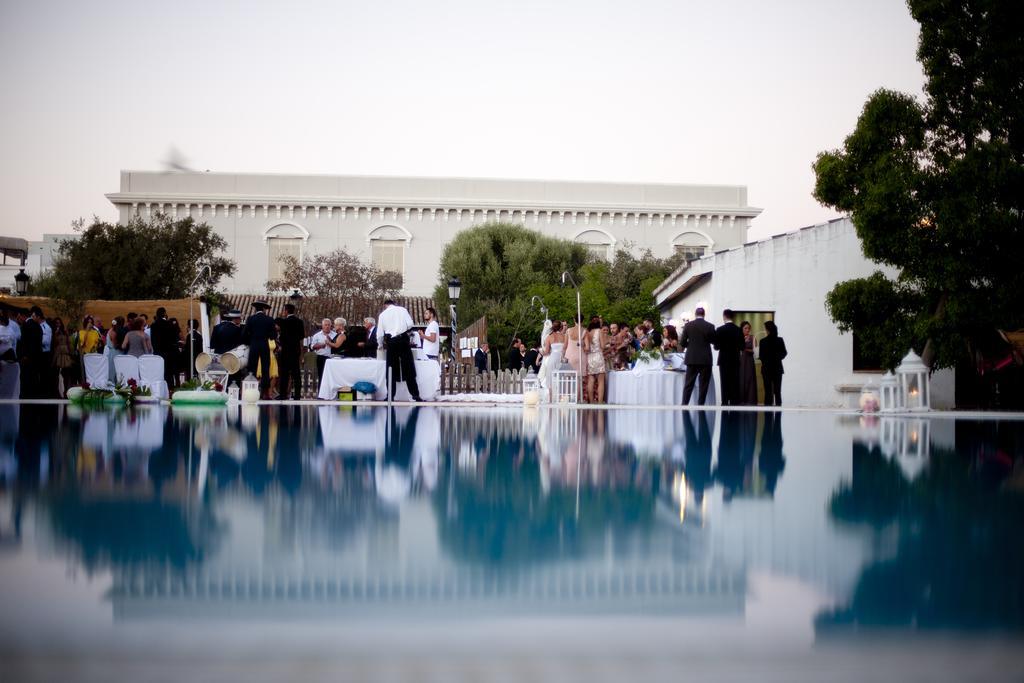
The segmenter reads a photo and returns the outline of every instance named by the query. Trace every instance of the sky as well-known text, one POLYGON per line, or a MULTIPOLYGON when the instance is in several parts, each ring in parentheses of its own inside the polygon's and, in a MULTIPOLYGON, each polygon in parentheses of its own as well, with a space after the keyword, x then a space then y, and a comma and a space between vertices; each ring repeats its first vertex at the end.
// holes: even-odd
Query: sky
POLYGON ((734 0, 530 1, 444 0, 216 1, 0 0, 0 82, 5 101, 0 110, 0 200, 6 208, 0 235, 37 239, 44 233, 67 233, 76 218, 117 219, 104 194, 118 191, 120 169, 160 170, 174 147, 194 169, 227 172, 407 175, 746 185, 749 203, 765 210, 753 223, 751 240, 822 222, 838 215, 812 199, 815 154, 842 145, 869 94, 882 86, 920 96, 924 78, 915 56, 918 29, 900 0, 734 0))

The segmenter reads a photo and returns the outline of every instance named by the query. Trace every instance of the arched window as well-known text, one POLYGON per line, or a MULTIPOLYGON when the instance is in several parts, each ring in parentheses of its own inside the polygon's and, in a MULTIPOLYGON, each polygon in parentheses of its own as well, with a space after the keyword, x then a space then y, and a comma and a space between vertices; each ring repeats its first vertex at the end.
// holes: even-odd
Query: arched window
POLYGON ((577 233, 573 239, 576 242, 585 245, 589 253, 603 260, 609 260, 612 256, 612 252, 615 245, 616 241, 611 235, 601 230, 588 229, 577 233))
POLYGON ((301 262, 303 246, 309 237, 309 231, 299 225, 292 223, 279 223, 270 226, 264 230, 263 236, 264 242, 267 246, 267 255, 268 261, 267 280, 276 280, 283 277, 285 268, 284 257, 290 256, 301 262))
POLYGON ((404 276, 404 258, 405 252, 412 238, 412 234, 400 226, 386 225, 373 229, 367 236, 369 243, 372 263, 382 271, 391 272, 396 272, 404 276))
POLYGON ((691 260, 699 258, 705 255, 711 246, 711 241, 706 235, 696 232, 684 232, 672 240, 673 253, 684 255, 687 260, 691 260))

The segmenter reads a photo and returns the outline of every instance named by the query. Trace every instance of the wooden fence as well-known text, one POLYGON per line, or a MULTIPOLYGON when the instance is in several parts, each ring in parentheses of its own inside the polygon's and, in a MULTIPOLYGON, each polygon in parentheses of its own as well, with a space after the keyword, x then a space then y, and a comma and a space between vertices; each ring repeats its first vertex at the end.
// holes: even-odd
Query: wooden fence
POLYGON ((461 363, 449 363, 442 369, 441 386, 441 394, 479 393, 490 394, 523 394, 523 381, 527 374, 526 370, 512 371, 507 369, 498 371, 479 372, 475 366, 461 363))
MULTIPOLYGON (((443 366, 442 371, 440 392, 444 395, 465 393, 504 394, 523 394, 523 381, 528 373, 524 370, 519 371, 503 370, 480 373, 475 366, 458 363, 450 363, 443 366)), ((318 381, 314 356, 311 361, 303 364, 301 374, 302 397, 306 399, 316 399, 318 394, 318 381)))

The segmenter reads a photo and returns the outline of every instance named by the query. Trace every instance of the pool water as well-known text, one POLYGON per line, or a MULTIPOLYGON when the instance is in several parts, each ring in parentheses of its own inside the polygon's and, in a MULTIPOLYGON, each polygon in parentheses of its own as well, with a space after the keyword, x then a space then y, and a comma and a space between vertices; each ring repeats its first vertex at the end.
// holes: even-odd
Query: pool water
POLYGON ((16 680, 109 680, 115 674, 130 680, 603 680, 679 678, 682 674, 728 680, 916 679, 927 680, 1022 680, 1024 672, 1024 420, 880 417, 824 412, 530 409, 499 407, 399 407, 280 405, 177 409, 157 406, 87 412, 62 404, 0 404, 0 657, 16 680))

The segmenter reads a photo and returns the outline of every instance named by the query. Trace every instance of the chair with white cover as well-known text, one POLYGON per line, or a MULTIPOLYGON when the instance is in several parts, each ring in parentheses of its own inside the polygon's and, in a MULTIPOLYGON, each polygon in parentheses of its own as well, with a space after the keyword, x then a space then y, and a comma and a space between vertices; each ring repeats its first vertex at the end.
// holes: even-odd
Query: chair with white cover
POLYGON ((122 383, 127 383, 128 379, 133 379, 138 383, 140 379, 140 368, 139 359, 134 356, 126 354, 122 354, 113 357, 116 379, 122 383))
POLYGON ((169 398, 169 392, 167 384, 164 378, 164 359, 160 356, 150 354, 139 357, 139 384, 143 387, 148 387, 154 397, 166 399, 169 398))
POLYGON ((108 389, 112 388, 109 380, 109 361, 108 357, 102 354, 94 353, 89 353, 83 355, 83 364, 86 382, 93 388, 98 389, 108 389))

